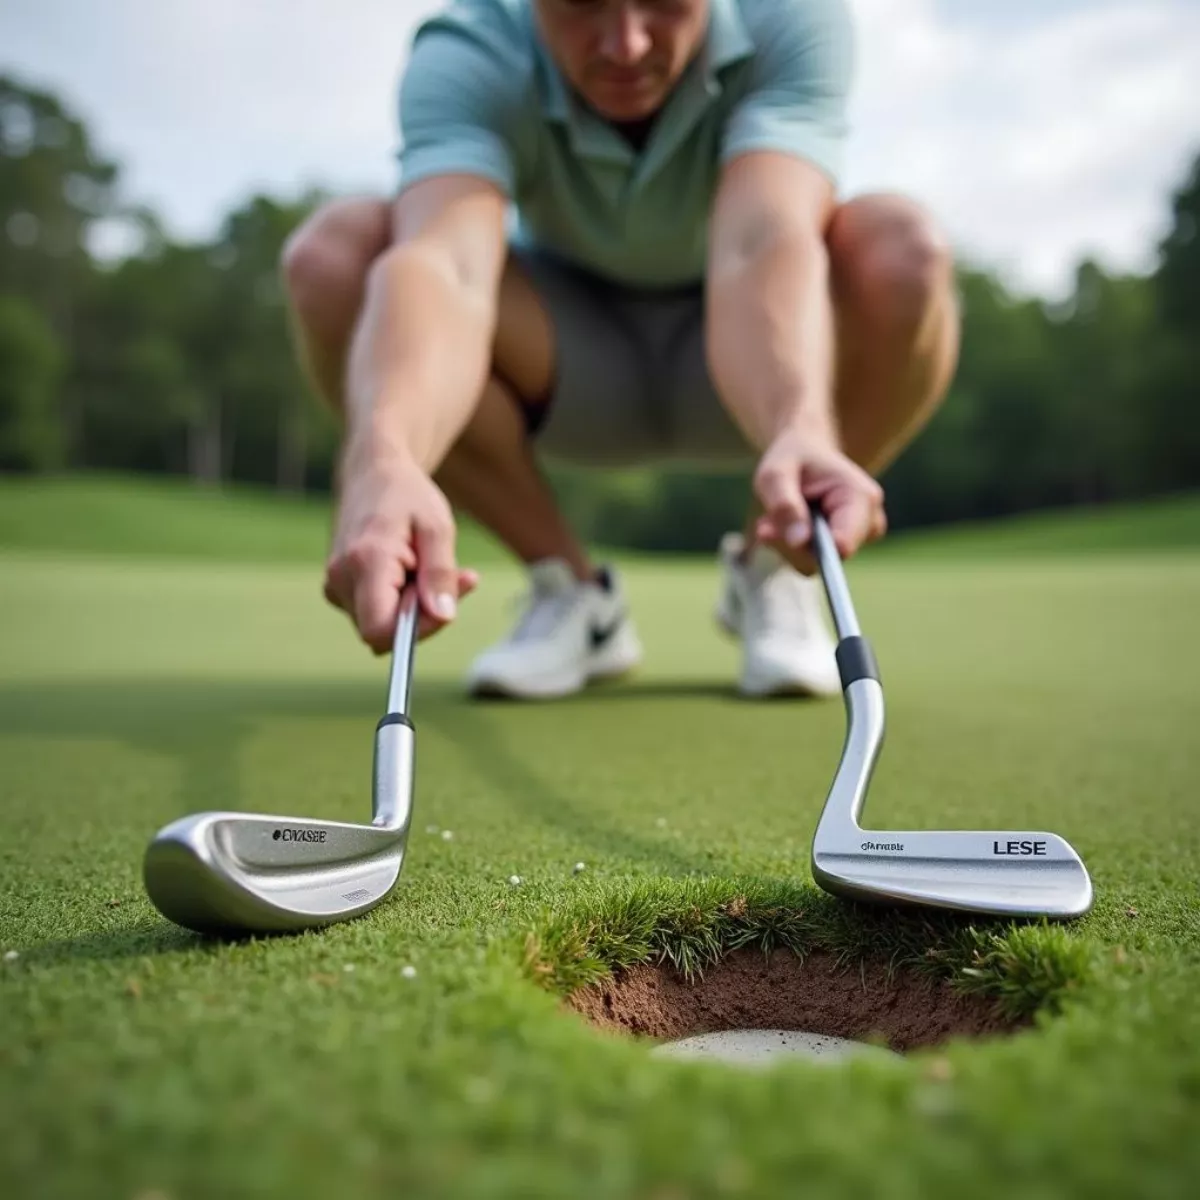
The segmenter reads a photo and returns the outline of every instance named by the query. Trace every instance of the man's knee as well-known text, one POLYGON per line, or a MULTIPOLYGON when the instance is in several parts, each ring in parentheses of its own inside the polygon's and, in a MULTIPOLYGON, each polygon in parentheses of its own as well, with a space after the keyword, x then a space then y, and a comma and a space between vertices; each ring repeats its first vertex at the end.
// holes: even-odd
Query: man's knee
POLYGON ((954 264, 950 245, 929 214, 917 204, 901 196, 882 195, 866 197, 847 203, 836 212, 827 237, 836 288, 858 313, 881 331, 906 332, 916 329, 939 298, 954 294, 954 264))
POLYGON ((319 209, 291 234, 283 248, 281 267, 289 295, 298 309, 307 314, 358 303, 372 262, 387 249, 390 239, 388 206, 385 201, 354 199, 333 202, 319 209))

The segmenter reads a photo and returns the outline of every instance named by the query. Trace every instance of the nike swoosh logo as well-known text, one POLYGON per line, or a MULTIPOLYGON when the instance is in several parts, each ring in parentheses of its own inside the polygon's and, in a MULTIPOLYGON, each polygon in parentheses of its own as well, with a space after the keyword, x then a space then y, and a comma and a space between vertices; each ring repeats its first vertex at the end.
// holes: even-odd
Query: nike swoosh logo
POLYGON ((621 614, 613 622, 606 626, 591 625, 589 631, 590 648, 594 651, 603 648, 613 637, 619 631, 625 620, 625 614, 621 614))

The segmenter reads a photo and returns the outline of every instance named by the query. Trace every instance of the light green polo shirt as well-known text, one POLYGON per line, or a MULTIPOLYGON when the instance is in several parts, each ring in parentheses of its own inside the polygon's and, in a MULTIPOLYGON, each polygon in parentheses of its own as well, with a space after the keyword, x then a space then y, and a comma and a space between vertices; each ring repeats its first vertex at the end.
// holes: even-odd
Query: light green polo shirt
POLYGON ((674 90, 641 152, 577 99, 542 45, 529 0, 457 0, 418 27, 400 90, 400 188, 443 173, 474 173, 504 188, 517 215, 516 239, 544 248, 602 276, 635 287, 679 286, 704 278, 709 213, 722 165, 745 150, 768 149, 799 155, 837 181, 847 129, 845 111, 853 65, 853 38, 846 0, 711 0, 706 44, 674 90))

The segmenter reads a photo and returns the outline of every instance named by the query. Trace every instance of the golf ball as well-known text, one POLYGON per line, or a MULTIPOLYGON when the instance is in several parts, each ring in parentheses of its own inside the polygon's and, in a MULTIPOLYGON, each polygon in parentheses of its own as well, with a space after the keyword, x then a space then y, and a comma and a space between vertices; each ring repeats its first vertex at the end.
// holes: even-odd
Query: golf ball
POLYGON ((508 882, 515 887, 521 885, 522 881, 521 876, 515 875, 510 876, 508 882))
POLYGON ((401 970, 401 976, 406 979, 414 979, 417 975, 417 970, 412 964, 407 964, 401 970))

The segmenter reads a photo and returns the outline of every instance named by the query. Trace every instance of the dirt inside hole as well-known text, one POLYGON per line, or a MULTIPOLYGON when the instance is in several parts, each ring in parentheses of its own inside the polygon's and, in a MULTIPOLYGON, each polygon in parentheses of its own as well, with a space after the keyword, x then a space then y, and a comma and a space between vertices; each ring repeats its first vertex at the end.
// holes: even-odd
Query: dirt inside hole
POLYGON ((1002 1016, 992 1001, 955 992, 948 982, 933 980, 909 970, 889 973, 882 963, 845 966, 823 951, 800 957, 785 949, 766 957, 759 951, 746 949, 732 952, 692 984, 670 967, 641 964, 616 973, 611 980, 578 990, 567 999, 568 1006, 604 1030, 670 1041, 703 1033, 740 1029, 798 1030, 880 1044, 899 1052, 936 1045, 955 1036, 994 1036, 1020 1027, 1002 1016))

